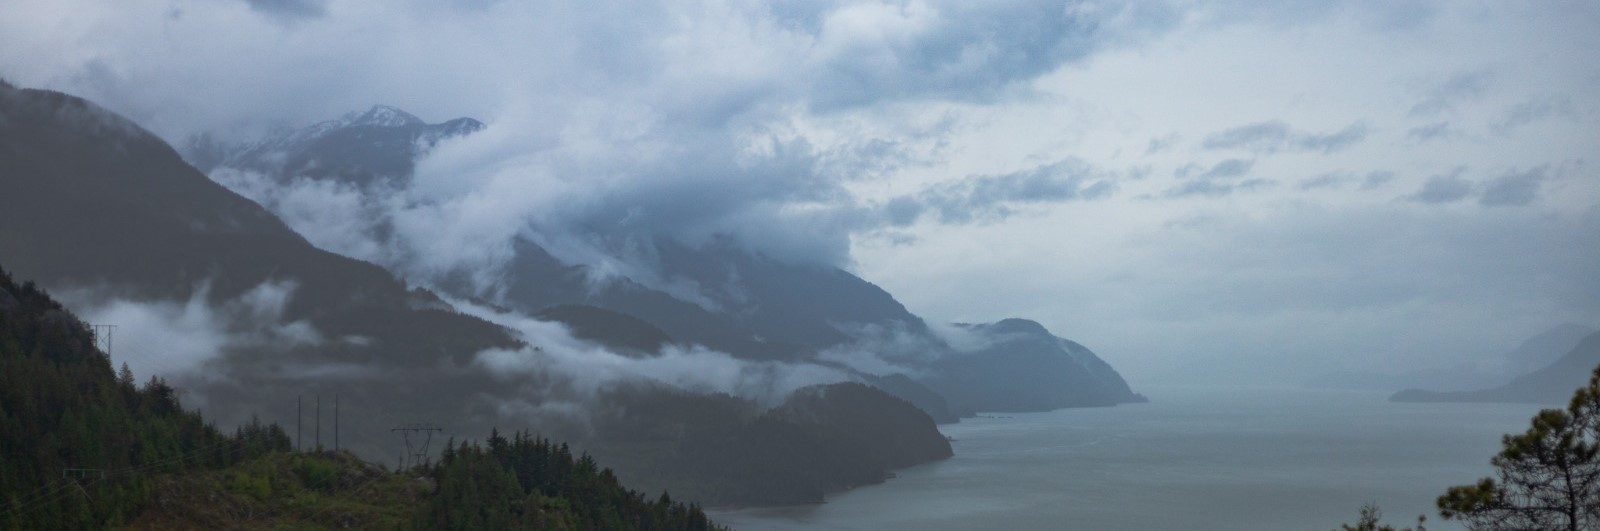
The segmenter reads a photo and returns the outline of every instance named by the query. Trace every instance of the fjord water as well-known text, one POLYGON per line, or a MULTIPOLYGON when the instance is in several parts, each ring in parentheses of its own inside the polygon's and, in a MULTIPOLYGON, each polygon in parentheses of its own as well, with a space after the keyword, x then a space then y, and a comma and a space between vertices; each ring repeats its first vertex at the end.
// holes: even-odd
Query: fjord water
POLYGON ((740 530, 850 529, 861 530, 1021 529, 1148 530, 1326 530, 1354 520, 1362 503, 1378 503, 1389 522, 1410 525, 1418 514, 1428 514, 1430 530, 1460 529, 1437 518, 1432 501, 1450 485, 1469 483, 1492 472, 1487 460, 1498 450, 1501 434, 1522 431, 1539 406, 1512 404, 1414 404, 1386 402, 1386 392, 1293 389, 1157 388, 1148 393, 1153 403, 967 419, 940 429, 954 440, 955 458, 904 470, 888 482, 837 494, 822 505, 731 510, 713 517, 740 530))

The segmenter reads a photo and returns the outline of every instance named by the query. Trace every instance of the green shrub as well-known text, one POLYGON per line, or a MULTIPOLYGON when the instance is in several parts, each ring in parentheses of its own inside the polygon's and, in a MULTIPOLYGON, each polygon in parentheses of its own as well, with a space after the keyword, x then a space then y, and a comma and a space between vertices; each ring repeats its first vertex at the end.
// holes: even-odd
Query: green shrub
POLYGON ((312 458, 301 459, 296 465, 295 471, 307 489, 327 492, 334 487, 337 476, 337 467, 333 464, 325 461, 312 458))
POLYGON ((272 488, 268 479, 264 477, 257 477, 245 472, 236 472, 230 474, 228 487, 230 491, 250 496, 258 501, 265 501, 272 495, 272 488))

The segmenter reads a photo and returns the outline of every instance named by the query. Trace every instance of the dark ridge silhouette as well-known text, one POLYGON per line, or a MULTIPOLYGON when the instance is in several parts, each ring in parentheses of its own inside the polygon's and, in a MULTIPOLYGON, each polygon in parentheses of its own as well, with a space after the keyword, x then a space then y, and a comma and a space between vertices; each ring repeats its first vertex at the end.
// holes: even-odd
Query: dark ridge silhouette
POLYGON ((783 505, 822 502, 824 493, 887 480, 894 469, 951 457, 949 442, 938 432, 933 420, 909 403, 861 383, 841 383, 801 389, 771 410, 727 395, 701 395, 636 387, 608 396, 608 404, 627 413, 596 427, 603 431, 613 429, 613 423, 627 424, 628 438, 613 438, 591 450, 606 463, 647 465, 619 467, 619 476, 628 484, 650 491, 662 489, 718 506, 783 505))

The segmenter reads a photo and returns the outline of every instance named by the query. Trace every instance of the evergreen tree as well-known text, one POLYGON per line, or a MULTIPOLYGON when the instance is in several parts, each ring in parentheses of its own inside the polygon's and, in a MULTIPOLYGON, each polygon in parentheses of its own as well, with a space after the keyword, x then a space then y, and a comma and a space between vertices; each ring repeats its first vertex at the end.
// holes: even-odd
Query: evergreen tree
POLYGON ((107 355, 97 349, 90 328, 31 283, 19 285, 0 269, 0 530, 93 529, 112 527, 128 520, 144 504, 150 473, 222 466, 266 452, 287 449, 290 441, 280 428, 253 423, 231 440, 210 427, 198 414, 183 411, 174 388, 156 376, 140 388, 126 366, 114 371, 107 355), (87 469, 73 474, 66 469, 87 469))
POLYGON ((665 492, 652 503, 641 493, 624 488, 613 473, 586 454, 574 458, 567 444, 556 445, 545 439, 520 432, 507 439, 494 430, 483 446, 467 442, 448 445, 439 463, 430 469, 439 491, 419 513, 416 526, 420 529, 458 530, 477 529, 525 529, 664 530, 707 531, 723 529, 711 522, 699 506, 674 501, 665 492))
POLYGON ((1600 529, 1600 367, 1596 367, 1588 385, 1577 390, 1566 409, 1548 409, 1536 414, 1527 432, 1504 436, 1502 451, 1490 461, 1496 469, 1496 478, 1484 478, 1475 484, 1452 487, 1436 501, 1443 518, 1462 520, 1471 531, 1550 530, 1575 531, 1600 529))

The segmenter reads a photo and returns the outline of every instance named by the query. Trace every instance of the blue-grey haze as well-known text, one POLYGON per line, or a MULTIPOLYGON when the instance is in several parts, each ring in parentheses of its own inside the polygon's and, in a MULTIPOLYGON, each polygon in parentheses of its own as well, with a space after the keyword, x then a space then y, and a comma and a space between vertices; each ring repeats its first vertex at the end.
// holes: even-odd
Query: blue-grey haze
POLYGON ((1403 404, 1387 402, 1380 392, 1274 389, 1157 388, 1149 404, 970 419, 942 429, 955 440, 955 458, 906 470, 886 483, 840 494, 817 506, 746 509, 719 513, 716 518, 741 530, 853 529, 858 530, 1028 529, 1277 531, 1332 529, 1354 520, 1362 503, 1378 503, 1391 523, 1410 525, 1418 514, 1429 514, 1428 530, 1460 530, 1454 522, 1439 521, 1432 500, 1450 485, 1468 483, 1492 472, 1488 459, 1497 451, 1501 433, 1523 430, 1538 406, 1506 404, 1403 404))

